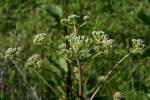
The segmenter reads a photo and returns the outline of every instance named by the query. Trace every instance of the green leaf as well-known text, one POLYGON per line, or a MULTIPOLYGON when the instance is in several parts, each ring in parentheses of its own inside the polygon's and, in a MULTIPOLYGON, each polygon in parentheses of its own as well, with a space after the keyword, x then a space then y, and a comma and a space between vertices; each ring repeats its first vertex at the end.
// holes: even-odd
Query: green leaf
POLYGON ((50 11, 52 15, 62 17, 63 14, 62 9, 60 6, 52 4, 50 7, 50 11))

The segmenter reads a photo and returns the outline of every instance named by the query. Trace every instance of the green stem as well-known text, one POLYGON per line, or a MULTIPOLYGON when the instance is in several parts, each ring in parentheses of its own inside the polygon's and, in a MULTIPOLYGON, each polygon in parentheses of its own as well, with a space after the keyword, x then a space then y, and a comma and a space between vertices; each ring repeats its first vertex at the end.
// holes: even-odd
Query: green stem
POLYGON ((57 89, 52 88, 54 87, 52 86, 39 74, 35 69, 31 68, 38 76, 47 86, 51 89, 54 94, 61 98, 61 100, 65 100, 64 97, 61 96, 57 93, 59 92, 55 90, 57 89))
POLYGON ((32 91, 33 97, 34 95, 35 100, 39 100, 37 93, 34 88, 27 80, 26 76, 22 71, 18 65, 18 63, 14 61, 12 61, 15 66, 15 68, 16 68, 18 72, 21 76, 26 84, 29 86, 32 91))
POLYGON ((85 20, 85 22, 81 24, 78 28, 78 29, 84 26, 84 24, 85 26, 87 22, 85 20))
MULTIPOLYGON (((105 86, 105 84, 109 78, 110 78, 113 73, 119 66, 122 62, 130 56, 130 54, 128 54, 126 55, 114 65, 114 67, 107 73, 102 82, 103 83, 99 85, 95 90, 90 98, 90 100, 94 100, 93 99, 99 91, 103 86, 104 84, 105 86)), ((100 83, 101 83, 101 82, 100 81, 100 83)))
POLYGON ((80 62, 80 54, 78 49, 77 56, 77 65, 78 69, 79 81, 79 92, 78 90, 79 94, 79 100, 83 100, 83 87, 82 76, 82 72, 80 62))
POLYGON ((78 35, 77 34, 77 30, 76 23, 76 19, 74 17, 73 26, 74 30, 74 34, 78 35))

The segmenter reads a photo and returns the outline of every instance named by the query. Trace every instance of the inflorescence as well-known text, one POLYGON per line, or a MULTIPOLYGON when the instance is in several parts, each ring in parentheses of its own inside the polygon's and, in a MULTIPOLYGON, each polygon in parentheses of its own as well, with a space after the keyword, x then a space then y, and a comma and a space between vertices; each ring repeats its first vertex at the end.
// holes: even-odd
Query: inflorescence
POLYGON ((14 60, 15 59, 20 59, 21 58, 22 48, 21 47, 17 47, 15 48, 8 48, 5 53, 5 58, 8 59, 14 60))
POLYGON ((140 39, 132 39, 132 46, 133 46, 131 51, 133 52, 131 53, 137 53, 142 51, 145 46, 144 41, 140 39))
MULTIPOLYGON (((58 51, 62 54, 63 53, 71 54, 70 55, 78 52, 78 50, 82 51, 80 53, 83 51, 87 52, 88 54, 91 49, 91 48, 95 50, 98 55, 103 54, 107 55, 110 54, 113 49, 116 45, 115 41, 114 40, 114 39, 109 38, 109 36, 105 33, 102 31, 93 31, 92 33, 92 37, 88 38, 90 37, 83 36, 79 34, 76 33, 78 28, 80 28, 80 26, 82 26, 86 24, 87 23, 80 24, 82 25, 76 26, 78 25, 76 20, 78 19, 76 18, 80 18, 79 16, 75 15, 72 15, 68 16, 68 18, 64 19, 61 20, 61 23, 72 28, 73 32, 69 35, 65 36, 66 41, 68 41, 70 46, 68 47, 70 48, 66 48, 66 43, 62 43, 59 47, 60 51, 58 51)), ((144 42, 140 39, 132 39, 133 49, 132 47, 131 53, 136 53, 140 51, 144 48, 144 42)), ((84 16, 83 19, 85 22, 89 20, 89 18, 88 16, 84 16)))
POLYGON ((33 54, 32 56, 27 59, 26 65, 29 66, 37 68, 40 68, 42 65, 43 60, 41 59, 40 54, 33 54))
POLYGON ((47 42, 46 37, 46 33, 40 33, 42 34, 38 34, 34 37, 33 42, 34 44, 41 45, 45 45, 47 42))

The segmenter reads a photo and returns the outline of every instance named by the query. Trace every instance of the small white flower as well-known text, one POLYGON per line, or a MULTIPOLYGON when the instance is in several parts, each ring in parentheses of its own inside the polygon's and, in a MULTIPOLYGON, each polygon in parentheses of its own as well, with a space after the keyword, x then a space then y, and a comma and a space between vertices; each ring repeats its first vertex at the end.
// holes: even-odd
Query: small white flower
POLYGON ((45 44, 46 44, 46 34, 44 33, 40 33, 42 34, 38 34, 34 37, 33 42, 35 44, 40 44, 38 45, 45 44))
POLYGON ((89 16, 84 16, 83 19, 84 21, 88 21, 89 20, 89 16))
POLYGON ((93 30, 92 35, 96 43, 96 46, 93 48, 98 52, 103 52, 105 54, 109 54, 111 50, 112 50, 115 45, 115 44, 114 40, 109 38, 103 31, 94 31, 93 30))
POLYGON ((88 42, 91 42, 89 38, 87 38, 84 36, 79 36, 75 34, 71 34, 68 36, 66 36, 66 40, 68 40, 71 48, 75 51, 73 52, 77 52, 79 48, 80 49, 84 44, 85 48, 87 44, 88 46, 90 43, 88 42))
POLYGON ((140 39, 132 39, 132 47, 133 45, 132 49, 132 53, 137 53, 141 51, 141 49, 142 51, 145 46, 144 41, 140 39))
POLYGON ((124 98, 121 92, 115 92, 113 96, 113 100, 122 100, 124 98))
POLYGON ((8 59, 6 58, 11 59, 17 59, 21 57, 22 48, 21 47, 17 47, 15 48, 8 48, 5 53, 5 58, 8 59))
POLYGON ((40 68, 42 65, 43 60, 41 58, 39 54, 33 54, 32 56, 27 59, 26 65, 28 66, 32 66, 36 68, 40 68))

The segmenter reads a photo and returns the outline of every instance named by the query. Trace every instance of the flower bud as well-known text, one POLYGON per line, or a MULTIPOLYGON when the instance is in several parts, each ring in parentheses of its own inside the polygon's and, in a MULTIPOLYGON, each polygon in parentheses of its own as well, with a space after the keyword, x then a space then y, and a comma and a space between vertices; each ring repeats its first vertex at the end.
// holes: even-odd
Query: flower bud
POLYGON ((84 16, 83 19, 84 21, 88 21, 89 20, 89 16, 84 16))

